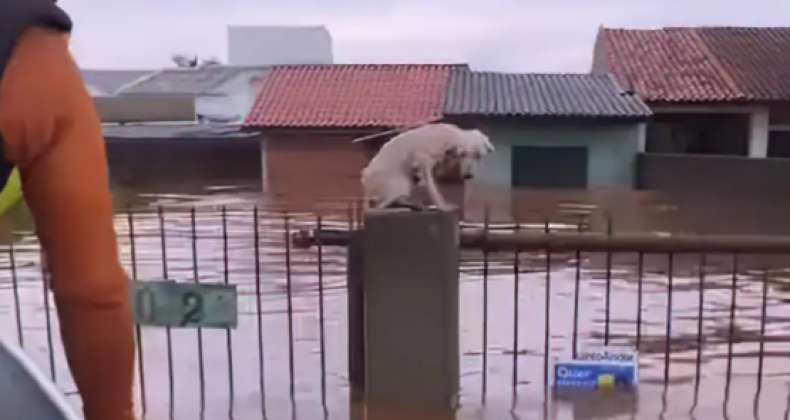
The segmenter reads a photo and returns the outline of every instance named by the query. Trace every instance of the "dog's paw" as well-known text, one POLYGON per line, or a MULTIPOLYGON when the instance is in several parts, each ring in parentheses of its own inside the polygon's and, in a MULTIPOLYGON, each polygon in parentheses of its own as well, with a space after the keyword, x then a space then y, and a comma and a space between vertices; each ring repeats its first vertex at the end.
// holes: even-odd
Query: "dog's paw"
POLYGON ((390 209, 407 209, 413 211, 421 211, 426 209, 425 206, 420 203, 414 202, 407 200, 400 200, 393 203, 386 207, 390 209))

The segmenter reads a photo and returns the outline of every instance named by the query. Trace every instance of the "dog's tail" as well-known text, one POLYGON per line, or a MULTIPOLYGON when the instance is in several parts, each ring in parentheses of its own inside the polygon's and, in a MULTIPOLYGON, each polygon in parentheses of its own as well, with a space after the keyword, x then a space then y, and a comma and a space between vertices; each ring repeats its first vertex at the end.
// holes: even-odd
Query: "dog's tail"
POLYGON ((388 135, 393 134, 398 134, 414 129, 427 125, 435 123, 441 120, 441 118, 433 118, 421 123, 397 128, 386 131, 373 134, 357 138, 351 141, 353 143, 357 143, 388 135))
POLYGON ((369 192, 368 180, 370 175, 370 171, 369 167, 365 167, 361 172, 361 177, 360 181, 362 186, 363 195, 362 200, 363 198, 363 208, 365 212, 369 211, 371 208, 371 198, 369 192))

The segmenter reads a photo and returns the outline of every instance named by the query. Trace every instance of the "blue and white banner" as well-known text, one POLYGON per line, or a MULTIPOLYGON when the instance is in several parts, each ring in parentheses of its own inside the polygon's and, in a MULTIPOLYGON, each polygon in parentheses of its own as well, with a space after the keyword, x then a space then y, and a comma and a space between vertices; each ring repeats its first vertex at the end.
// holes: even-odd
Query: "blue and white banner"
POLYGON ((553 371, 554 375, 553 384, 555 388, 596 389, 630 389, 636 387, 639 381, 638 366, 638 355, 635 351, 628 349, 607 347, 599 349, 588 350, 578 353, 576 359, 555 362, 553 371))

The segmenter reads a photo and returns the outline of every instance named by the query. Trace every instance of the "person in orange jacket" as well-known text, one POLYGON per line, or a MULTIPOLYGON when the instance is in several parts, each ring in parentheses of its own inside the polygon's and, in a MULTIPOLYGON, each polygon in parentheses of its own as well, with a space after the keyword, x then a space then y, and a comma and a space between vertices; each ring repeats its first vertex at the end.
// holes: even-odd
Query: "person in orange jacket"
POLYGON ((0 134, 2 141, 2 155, 0 161, 0 182, 6 183, 15 166, 19 172, 25 199, 35 220, 37 233, 46 257, 67 360, 82 400, 85 420, 133 420, 134 328, 130 296, 130 282, 120 263, 113 221, 113 210, 109 191, 106 154, 100 121, 68 46, 72 20, 50 0, 0 0, 0 134))

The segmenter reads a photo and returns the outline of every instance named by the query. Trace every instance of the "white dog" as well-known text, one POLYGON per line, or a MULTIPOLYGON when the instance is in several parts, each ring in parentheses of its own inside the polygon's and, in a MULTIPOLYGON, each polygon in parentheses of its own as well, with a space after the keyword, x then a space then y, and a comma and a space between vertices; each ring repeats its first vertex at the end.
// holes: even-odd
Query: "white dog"
POLYGON ((362 172, 362 180, 367 208, 382 209, 394 205, 414 207, 409 199, 416 184, 424 185, 433 204, 442 211, 451 209, 439 191, 435 181, 435 174, 452 170, 465 180, 473 178, 478 164, 483 157, 495 150, 487 136, 478 130, 465 130, 451 124, 439 123, 426 125, 401 133, 385 144, 362 172))

